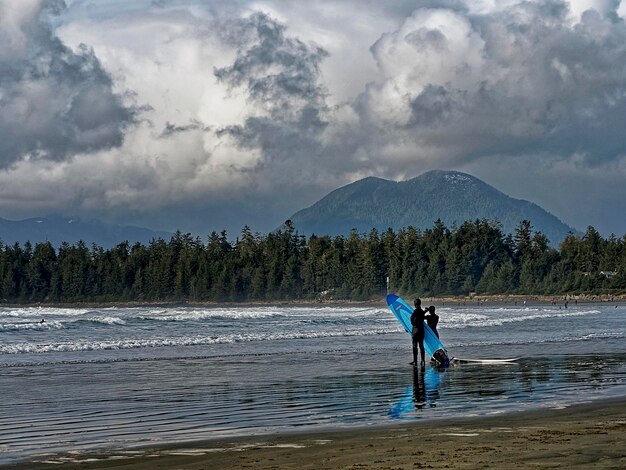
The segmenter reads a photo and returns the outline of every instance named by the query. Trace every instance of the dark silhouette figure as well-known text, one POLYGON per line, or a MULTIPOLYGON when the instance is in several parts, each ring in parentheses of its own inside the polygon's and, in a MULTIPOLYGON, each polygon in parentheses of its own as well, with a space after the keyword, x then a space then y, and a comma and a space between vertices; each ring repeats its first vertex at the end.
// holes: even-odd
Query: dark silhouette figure
POLYGON ((427 313, 425 317, 427 324, 435 334, 439 339, 439 334, 437 330, 437 325, 439 320, 439 316, 435 313, 435 306, 432 305, 428 307, 426 311, 427 313))
POLYGON ((415 308, 411 316, 412 332, 413 365, 417 367, 417 349, 419 344, 419 346, 421 361, 421 365, 425 364, 424 336, 425 332, 424 328, 425 312, 421 307, 421 299, 417 298, 415 301, 415 308))

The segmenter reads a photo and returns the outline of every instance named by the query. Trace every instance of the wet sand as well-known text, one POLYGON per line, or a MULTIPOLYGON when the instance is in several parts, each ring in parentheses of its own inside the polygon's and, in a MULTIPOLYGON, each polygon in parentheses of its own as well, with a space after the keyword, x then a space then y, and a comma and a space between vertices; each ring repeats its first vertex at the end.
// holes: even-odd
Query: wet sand
POLYGON ((277 436, 197 443, 156 448, 86 454, 76 452, 40 460, 2 467, 8 469, 199 469, 338 469, 487 468, 626 468, 626 397, 614 400, 577 406, 559 410, 540 410, 483 418, 423 422, 400 426, 277 436))

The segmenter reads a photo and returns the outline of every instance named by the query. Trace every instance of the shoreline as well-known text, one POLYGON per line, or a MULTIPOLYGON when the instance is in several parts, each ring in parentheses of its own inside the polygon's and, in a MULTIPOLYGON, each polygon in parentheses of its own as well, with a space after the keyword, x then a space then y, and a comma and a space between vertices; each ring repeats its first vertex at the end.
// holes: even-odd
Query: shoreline
MULTIPOLYGON (((168 308, 175 307, 202 307, 213 308, 236 307, 267 307, 322 306, 333 307, 337 306, 358 307, 366 307, 379 306, 387 308, 385 296, 368 300, 338 300, 334 299, 322 300, 303 300, 224 302, 212 301, 156 301, 152 302, 136 301, 108 302, 44 302, 6 303, 0 302, 0 307, 13 308, 30 308, 34 307, 55 308, 125 308, 158 307, 168 308)), ((581 304, 619 304, 626 303, 626 294, 612 295, 514 295, 505 295, 441 296, 422 296, 422 301, 441 306, 446 304, 451 304, 456 306, 494 304, 498 305, 519 304, 531 305, 535 304, 562 305, 566 300, 570 305, 581 304)))
POLYGON ((622 468, 626 463, 626 449, 623 445, 626 435, 626 396, 610 400, 570 406, 564 409, 540 409, 483 417, 437 420, 342 430, 335 430, 182 443, 130 449, 86 452, 74 452, 6 465, 0 465, 0 469, 11 470, 69 469, 73 468, 90 469, 217 468, 223 469, 316 468, 332 469, 365 467, 379 469, 426 467, 431 468, 516 468, 564 466, 587 468, 622 468))

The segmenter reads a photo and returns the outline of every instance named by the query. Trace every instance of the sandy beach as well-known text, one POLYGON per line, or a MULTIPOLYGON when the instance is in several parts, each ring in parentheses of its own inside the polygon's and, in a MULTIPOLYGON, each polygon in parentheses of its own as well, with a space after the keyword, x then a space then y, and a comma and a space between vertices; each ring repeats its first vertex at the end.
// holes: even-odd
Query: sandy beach
POLYGON ((197 443, 167 447, 85 454, 71 453, 40 461, 9 465, 6 469, 178 469, 334 469, 485 468, 623 468, 626 464, 626 399, 621 398, 601 403, 584 404, 558 410, 538 410, 492 417, 434 421, 389 427, 375 427, 346 431, 336 431, 197 443))

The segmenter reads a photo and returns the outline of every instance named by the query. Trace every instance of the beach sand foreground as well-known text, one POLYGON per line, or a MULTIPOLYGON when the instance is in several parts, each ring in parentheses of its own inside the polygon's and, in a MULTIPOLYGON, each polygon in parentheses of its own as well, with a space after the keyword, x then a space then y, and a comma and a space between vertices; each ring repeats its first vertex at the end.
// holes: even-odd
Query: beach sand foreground
POLYGON ((12 469, 188 469, 344 469, 485 468, 626 468, 626 398, 604 401, 557 410, 539 410, 482 418, 423 422, 390 427, 264 437, 209 442, 127 451, 113 451, 85 454, 75 452, 41 461, 7 466, 12 469))

